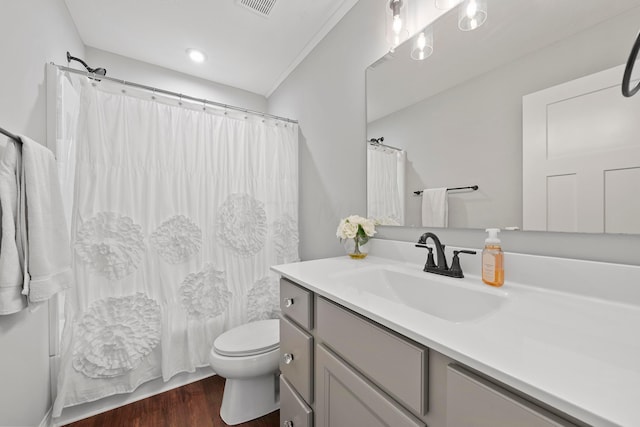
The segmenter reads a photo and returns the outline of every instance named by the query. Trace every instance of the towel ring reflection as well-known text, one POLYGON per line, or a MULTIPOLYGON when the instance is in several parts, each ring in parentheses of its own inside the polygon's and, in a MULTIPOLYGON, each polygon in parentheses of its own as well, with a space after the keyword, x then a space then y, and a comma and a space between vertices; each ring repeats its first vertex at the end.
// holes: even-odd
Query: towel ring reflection
POLYGON ((634 65, 637 59, 640 48, 640 33, 639 33, 633 46, 628 60, 626 65, 622 83, 622 94, 626 97, 630 97, 636 94, 640 89, 640 81, 632 90, 630 87, 631 76, 633 71, 634 65))

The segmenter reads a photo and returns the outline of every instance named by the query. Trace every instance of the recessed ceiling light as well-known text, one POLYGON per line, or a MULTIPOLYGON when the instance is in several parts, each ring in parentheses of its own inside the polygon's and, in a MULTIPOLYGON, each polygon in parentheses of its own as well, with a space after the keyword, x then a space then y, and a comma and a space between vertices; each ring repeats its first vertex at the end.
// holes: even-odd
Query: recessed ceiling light
POLYGON ((191 48, 190 48, 186 50, 186 52, 189 57, 193 62, 200 63, 204 62, 206 58, 205 54, 199 50, 191 48))

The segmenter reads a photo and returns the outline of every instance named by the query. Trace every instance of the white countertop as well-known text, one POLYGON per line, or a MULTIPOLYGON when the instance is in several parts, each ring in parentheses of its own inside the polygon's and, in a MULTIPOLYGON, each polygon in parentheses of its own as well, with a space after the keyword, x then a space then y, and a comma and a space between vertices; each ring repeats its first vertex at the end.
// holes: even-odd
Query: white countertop
MULTIPOLYGON (((354 291, 335 278, 336 274, 383 265, 421 272, 421 265, 371 255, 363 260, 352 260, 345 256, 276 266, 272 270, 311 290, 422 344, 492 377, 587 423, 598 426, 640 426, 640 305, 631 304, 537 286, 528 286, 507 281, 503 287, 495 289, 483 284, 479 277, 468 273, 464 279, 439 278, 478 287, 483 291, 507 293, 507 302, 495 312, 479 319, 455 323, 354 291)), ((611 264, 589 263, 593 269, 616 268, 611 264)), ((636 267, 620 266, 626 274, 630 271, 637 277, 636 267)), ((600 287, 615 286, 615 283, 600 283, 600 287)), ((516 256, 512 256, 514 264, 521 263, 516 256)), ((535 257, 539 263, 545 257, 535 257)))

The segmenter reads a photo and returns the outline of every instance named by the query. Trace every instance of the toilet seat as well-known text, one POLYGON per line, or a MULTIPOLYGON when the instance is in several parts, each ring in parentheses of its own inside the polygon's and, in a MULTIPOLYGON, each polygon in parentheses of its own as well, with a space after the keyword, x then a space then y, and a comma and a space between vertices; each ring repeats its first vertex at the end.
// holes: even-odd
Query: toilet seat
POLYGON ((279 319, 270 319, 250 323, 236 327, 222 334, 215 340, 213 345, 215 352, 223 356, 236 357, 251 356, 265 353, 279 348, 279 319))

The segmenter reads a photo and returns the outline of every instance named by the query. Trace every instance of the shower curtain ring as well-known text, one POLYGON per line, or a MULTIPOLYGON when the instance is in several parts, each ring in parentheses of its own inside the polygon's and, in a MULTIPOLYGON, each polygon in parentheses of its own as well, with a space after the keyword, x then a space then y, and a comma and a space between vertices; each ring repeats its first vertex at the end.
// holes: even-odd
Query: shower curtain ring
POLYGON ((154 100, 156 100, 156 95, 155 97, 156 91, 155 87, 154 89, 153 87, 151 99, 154 100))
POLYGON ((179 95, 179 103, 177 103, 181 106, 183 105, 182 100, 182 96, 184 95, 180 94, 179 95))

